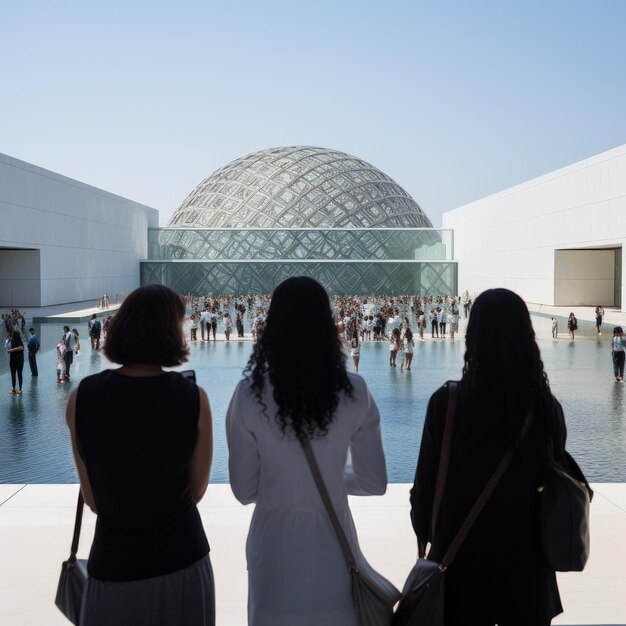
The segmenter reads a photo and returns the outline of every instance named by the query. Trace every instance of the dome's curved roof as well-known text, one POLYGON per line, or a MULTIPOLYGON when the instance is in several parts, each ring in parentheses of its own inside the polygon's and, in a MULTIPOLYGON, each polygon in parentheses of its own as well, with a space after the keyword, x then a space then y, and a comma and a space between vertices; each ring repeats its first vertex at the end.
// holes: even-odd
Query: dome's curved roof
POLYGON ((432 227, 431 222, 411 196, 390 177, 361 159, 338 151, 308 146, 274 148, 253 153, 236 160, 213 173, 195 188, 176 211, 168 223, 169 227, 246 228, 385 228, 432 227))

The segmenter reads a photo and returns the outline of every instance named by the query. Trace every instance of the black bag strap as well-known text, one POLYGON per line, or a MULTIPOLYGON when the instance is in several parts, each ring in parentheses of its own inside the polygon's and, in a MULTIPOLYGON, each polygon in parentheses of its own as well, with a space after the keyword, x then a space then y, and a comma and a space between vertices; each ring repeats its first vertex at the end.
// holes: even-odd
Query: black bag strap
POLYGON ((83 513, 84 501, 81 489, 79 487, 79 492, 76 513, 70 556, 67 562, 68 566, 74 565, 76 561, 76 557, 78 549, 83 513))
POLYGON ((443 572, 452 562, 461 546, 496 487, 504 473, 510 464, 515 453, 519 445, 525 437, 529 429, 532 417, 532 405, 525 418, 519 438, 509 449, 494 472, 476 501, 470 511, 458 532, 441 561, 440 568, 443 572))
MULTIPOLYGON (((447 568, 453 560, 472 527, 504 473, 508 467, 519 444, 524 438, 529 428, 532 414, 530 408, 523 424, 519 440, 509 449, 484 488, 479 497, 471 509, 444 556, 441 563, 442 570, 447 568)), ((445 487, 450 459, 458 393, 458 382, 450 381, 448 385, 449 394, 445 425, 434 496, 431 523, 431 545, 434 540, 439 513, 445 487)), ((420 557, 424 556, 423 547, 419 546, 420 557)))
POLYGON ((335 511, 330 498, 309 440, 301 438, 300 442, 318 490, 338 539, 344 558, 348 567, 351 572, 357 572, 358 570, 356 562, 349 543, 335 511))
MULTIPOLYGON (((448 404, 441 451, 440 456, 434 495, 431 519, 431 546, 433 544, 437 521, 445 487, 449 463, 456 412, 456 408, 458 393, 458 384, 455 380, 448 383, 448 404)), ((423 552, 423 548, 418 551, 423 552)), ((419 555, 424 556, 423 553, 419 555)))

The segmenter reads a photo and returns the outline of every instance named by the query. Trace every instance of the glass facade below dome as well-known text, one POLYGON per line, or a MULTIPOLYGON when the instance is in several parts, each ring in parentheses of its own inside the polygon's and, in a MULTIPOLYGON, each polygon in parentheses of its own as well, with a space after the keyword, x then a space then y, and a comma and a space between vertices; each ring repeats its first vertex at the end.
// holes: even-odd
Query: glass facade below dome
POLYGON ((283 259, 304 260, 412 260, 437 261, 453 259, 453 230, 438 230, 429 228, 373 229, 260 229, 251 228, 229 229, 161 228, 149 230, 148 250, 150 260, 267 260, 283 259))
POLYGON ((161 283, 183 294, 202 295, 267 294, 289 276, 304 275, 315 277, 331 294, 351 295, 457 295, 457 268, 453 252, 453 232, 449 230, 425 229, 211 229, 165 228, 149 230, 149 259, 141 263, 141 284, 161 283))

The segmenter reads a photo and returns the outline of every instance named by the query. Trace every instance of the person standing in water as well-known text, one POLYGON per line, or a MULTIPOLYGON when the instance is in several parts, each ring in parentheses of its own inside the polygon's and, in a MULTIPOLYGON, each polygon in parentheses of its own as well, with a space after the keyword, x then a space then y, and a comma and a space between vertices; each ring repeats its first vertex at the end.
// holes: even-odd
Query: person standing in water
POLYGON ((597 334, 601 336, 601 329, 603 318, 605 312, 603 307, 599 305, 600 306, 597 306, 595 310, 596 318, 596 326, 597 334))
POLYGON ((577 319, 573 312, 570 312, 570 314, 568 318, 568 329, 571 339, 574 340, 575 338, 574 332, 578 329, 577 319))
POLYGON ((19 330, 15 329, 9 331, 9 335, 6 344, 7 352, 9 355, 9 362, 12 388, 10 394, 22 395, 24 357, 24 345, 19 330), (18 386, 16 388, 16 377, 18 386))
POLYGON ((27 344, 28 356, 28 360, 32 376, 38 376, 38 369, 37 365, 36 356, 37 352, 39 351, 40 345, 37 335, 35 333, 35 329, 31 327, 29 331, 31 335, 29 339, 27 344))
POLYGON ((414 344, 413 333, 408 327, 405 332, 404 349, 404 359, 401 365, 401 371, 405 369, 409 371, 411 370, 411 366, 414 350, 415 342, 414 344))
POLYGON ((359 336, 358 330, 354 330, 351 342, 351 347, 350 356, 352 357, 354 366, 354 372, 358 373, 359 369, 360 353, 360 349, 359 336))
POLYGON ((624 367, 626 355, 626 343, 623 336, 623 330, 621 326, 617 326, 614 328, 611 348, 613 365, 613 370, 616 382, 623 382, 624 376, 624 367))

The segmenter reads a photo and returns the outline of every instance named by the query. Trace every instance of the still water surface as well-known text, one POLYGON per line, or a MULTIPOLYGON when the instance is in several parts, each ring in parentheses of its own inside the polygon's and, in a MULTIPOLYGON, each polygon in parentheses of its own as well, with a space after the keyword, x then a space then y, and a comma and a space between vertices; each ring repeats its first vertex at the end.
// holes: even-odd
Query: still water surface
MULTIPOLYGON (((571 342, 564 334, 556 341, 551 338, 550 319, 533 317, 542 356, 553 392, 563 405, 568 429, 568 448, 592 482, 626 482, 625 385, 614 382, 610 352, 610 332, 597 338, 591 331, 571 342)), ((85 337, 81 353, 73 362, 71 383, 58 385, 55 373, 56 356, 53 350, 38 354, 39 378, 31 378, 27 362, 24 369, 24 395, 9 396, 10 378, 6 362, 0 365, 0 483, 77 483, 64 416, 65 405, 70 391, 85 376, 111 366, 102 354, 91 350, 85 337)), ((360 372, 367 382, 381 412, 383 436, 390 482, 412 482, 417 458, 427 403, 432 392, 447 380, 460 378, 465 342, 460 338, 455 341, 446 340, 417 342, 411 373, 389 366, 387 342, 371 342, 362 345, 360 372)), ((250 353, 251 342, 219 342, 193 345, 189 363, 183 369, 195 368, 199 384, 208 392, 214 416, 215 448, 211 482, 228 483, 227 456, 224 419, 230 397, 250 353)), ((55 328, 48 324, 45 333, 54 334, 55 328)))

